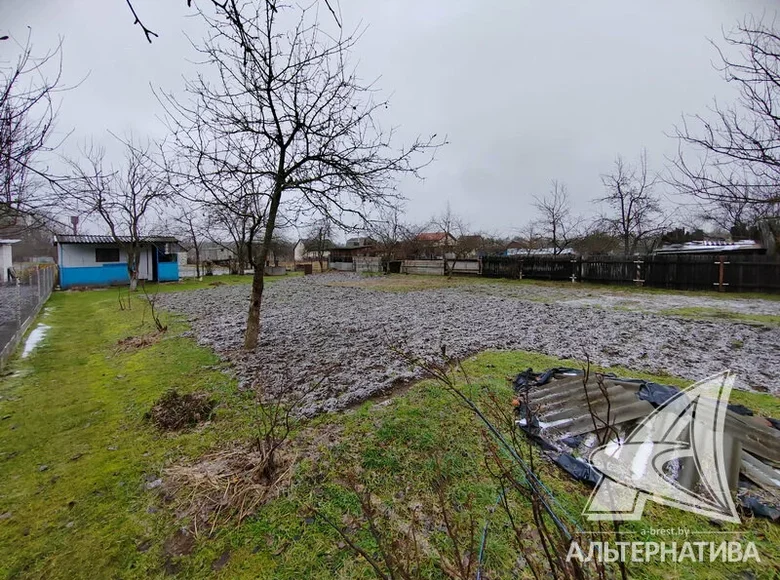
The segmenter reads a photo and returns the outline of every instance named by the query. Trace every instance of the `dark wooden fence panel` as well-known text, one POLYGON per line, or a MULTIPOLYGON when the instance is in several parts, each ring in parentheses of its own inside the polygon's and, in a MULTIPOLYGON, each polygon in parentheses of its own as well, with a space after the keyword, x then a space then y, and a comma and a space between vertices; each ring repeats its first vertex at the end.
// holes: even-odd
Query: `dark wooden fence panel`
POLYGON ((710 255, 696 256, 689 255, 685 256, 656 256, 648 257, 643 265, 644 286, 686 290, 708 290, 717 289, 713 284, 718 282, 718 268, 715 263, 719 256, 710 255))
POLYGON ((580 273, 577 280, 585 280, 603 283, 633 283, 637 278, 637 267, 636 260, 632 258, 616 257, 599 257, 585 260, 581 260, 580 273))
POLYGON ((487 277, 544 279, 549 280, 571 280, 573 275, 577 281, 623 284, 634 284, 652 287, 686 290, 718 290, 726 292, 749 291, 780 292, 780 257, 755 255, 666 255, 637 258, 611 257, 572 258, 531 256, 501 257, 484 257, 482 264, 482 275, 487 277))
MULTIPOLYGON (((739 255, 735 256, 724 256, 724 281, 727 285, 726 291, 749 291, 780 292, 780 265, 777 258, 757 255, 739 255)), ((719 263, 714 267, 719 270, 719 263)), ((715 262, 719 262, 717 257, 715 262)))
POLYGON ((520 260, 513 257, 488 257, 483 258, 482 269, 482 277, 499 278, 518 279, 520 270, 520 260))
POLYGON ((532 257, 522 257, 520 266, 522 277, 527 278, 553 280, 571 280, 573 275, 577 270, 577 261, 569 257, 532 257))

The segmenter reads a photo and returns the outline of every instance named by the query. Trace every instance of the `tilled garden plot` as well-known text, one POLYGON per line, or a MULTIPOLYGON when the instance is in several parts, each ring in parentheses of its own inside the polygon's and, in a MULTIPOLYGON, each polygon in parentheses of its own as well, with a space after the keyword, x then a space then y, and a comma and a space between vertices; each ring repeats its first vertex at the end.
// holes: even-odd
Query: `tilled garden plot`
POLYGON ((607 309, 578 304, 544 303, 522 299, 520 287, 510 296, 468 291, 468 287, 411 292, 382 292, 371 289, 329 285, 335 280, 344 280, 346 275, 320 275, 279 281, 266 287, 263 304, 261 340, 256 352, 246 353, 241 348, 249 294, 249 285, 226 286, 158 296, 162 307, 188 316, 198 340, 232 362, 245 387, 256 381, 291 384, 302 390, 319 383, 307 396, 303 412, 308 415, 341 409, 387 391, 418 375, 396 353, 398 348, 418 354, 435 354, 446 344, 446 353, 459 358, 488 349, 518 349, 536 351, 556 357, 583 359, 586 352, 595 365, 619 366, 699 380, 726 368, 736 371, 738 387, 780 393, 780 329, 726 321, 692 320, 649 313, 607 309))

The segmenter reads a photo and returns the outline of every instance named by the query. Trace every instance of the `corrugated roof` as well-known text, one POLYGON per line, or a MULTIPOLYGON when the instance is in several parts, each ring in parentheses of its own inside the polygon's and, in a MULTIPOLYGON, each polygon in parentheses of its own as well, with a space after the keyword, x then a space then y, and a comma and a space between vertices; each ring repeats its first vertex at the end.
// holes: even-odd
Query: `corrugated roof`
MULTIPOLYGON (((112 236, 104 235, 56 235, 54 239, 55 243, 68 244, 113 244, 118 242, 112 236)), ((139 239, 139 242, 144 243, 156 244, 165 243, 178 243, 177 238, 172 236, 144 236, 139 239)), ((132 238, 128 236, 119 236, 117 240, 121 243, 132 243, 132 238)))
MULTIPOLYGON (((591 435, 607 426, 622 437, 632 432, 636 421, 649 415, 662 398, 674 396, 678 389, 633 379, 622 379, 609 376, 604 377, 602 385, 598 386, 592 375, 584 385, 582 374, 572 369, 556 369, 549 371, 552 378, 543 384, 535 384, 533 374, 521 373, 515 380, 516 390, 524 396, 518 423, 523 429, 536 435, 553 450, 579 449, 582 459, 591 451, 594 439, 591 435), (528 411, 532 416, 530 427, 526 426, 528 411), (592 438, 576 439, 590 434, 592 438), (655 396, 650 389, 656 389, 655 396)), ((765 418, 743 414, 740 406, 729 405, 724 422, 724 435, 728 442, 736 443, 730 467, 780 499, 780 485, 774 467, 780 466, 780 431, 765 418)), ((735 488, 737 483, 735 477, 730 483, 735 488)), ((546 372, 538 377, 547 377, 546 372)))
POLYGON ((763 245, 758 242, 749 240, 743 240, 734 242, 718 241, 706 241, 688 242, 680 244, 672 244, 661 247, 654 252, 656 254, 674 254, 697 253, 717 253, 728 252, 751 251, 760 251, 765 249, 763 245))

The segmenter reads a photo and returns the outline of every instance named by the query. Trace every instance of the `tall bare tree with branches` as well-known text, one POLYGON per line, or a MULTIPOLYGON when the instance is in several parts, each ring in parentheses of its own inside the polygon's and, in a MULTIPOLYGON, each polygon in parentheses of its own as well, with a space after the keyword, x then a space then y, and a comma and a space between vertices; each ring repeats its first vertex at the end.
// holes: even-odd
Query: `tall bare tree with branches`
POLYGON ((142 239, 150 230, 162 207, 171 196, 167 180, 159 168, 159 163, 153 159, 151 144, 139 145, 130 139, 125 145, 125 157, 121 167, 115 168, 107 163, 104 149, 93 145, 87 148, 82 159, 69 161, 73 175, 66 192, 61 197, 63 204, 76 212, 95 219, 109 230, 111 238, 127 254, 127 267, 131 291, 135 290, 137 285, 141 252, 142 239))
MULTIPOLYGON (((212 84, 200 76, 186 83, 187 100, 169 95, 163 99, 179 149, 190 161, 202 179, 220 179, 224 176, 250 176, 258 182, 253 192, 264 207, 262 241, 254 264, 264 264, 280 217, 319 214, 340 225, 355 217, 362 221, 364 211, 371 206, 390 206, 400 198, 393 188, 398 173, 415 174, 430 159, 418 157, 435 146, 434 138, 414 141, 410 146, 397 149, 392 146, 393 131, 383 132, 377 115, 388 103, 374 100, 374 86, 362 83, 346 59, 358 40, 357 34, 332 36, 320 30, 315 10, 290 6, 280 3, 231 2, 215 5, 216 15, 200 12, 210 32, 197 48, 203 60, 215 69, 218 81, 212 84)), ((257 346, 264 281, 263 267, 255 267, 244 345, 251 350, 257 346)))
MULTIPOLYGON (((14 63, 8 64, 0 62, 0 189, 0 226, 18 228, 38 224, 30 222, 30 218, 46 219, 43 213, 52 204, 42 196, 45 182, 56 182, 48 170, 41 163, 42 154, 53 151, 62 141, 54 142, 54 130, 58 109, 57 94, 67 89, 61 86, 62 54, 60 45, 38 57, 35 56, 29 34, 23 44, 18 44, 18 55, 14 63)), ((5 44, 16 42, 6 38, 5 44)))
POLYGON ((725 51, 717 46, 721 62, 720 69, 726 81, 737 88, 739 95, 735 103, 723 106, 716 103, 708 114, 684 118, 681 126, 674 128, 680 144, 670 180, 679 192, 701 199, 716 216, 730 218, 729 227, 745 227, 745 220, 755 220, 767 215, 778 216, 780 212, 780 37, 776 21, 769 22, 749 17, 725 36, 725 51))
POLYGON ((541 234, 545 236, 551 245, 554 254, 558 255, 570 246, 574 238, 577 234, 577 230, 580 220, 573 214, 566 184, 553 179, 550 192, 544 197, 534 196, 534 204, 540 215, 541 234))
POLYGON ((620 155, 616 158, 612 172, 601 176, 602 181, 607 194, 598 200, 607 206, 609 212, 600 219, 606 231, 620 238, 624 255, 629 256, 635 253, 640 243, 655 235, 662 233, 669 223, 662 211, 660 200, 654 189, 660 180, 649 172, 646 152, 642 151, 637 164, 626 163, 620 155))

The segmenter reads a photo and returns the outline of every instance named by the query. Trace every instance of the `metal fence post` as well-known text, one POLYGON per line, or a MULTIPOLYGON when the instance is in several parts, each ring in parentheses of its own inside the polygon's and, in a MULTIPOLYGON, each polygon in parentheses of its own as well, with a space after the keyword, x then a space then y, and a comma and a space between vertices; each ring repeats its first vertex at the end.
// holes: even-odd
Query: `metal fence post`
POLYGON ((18 330, 21 326, 21 317, 22 313, 21 312, 22 308, 21 293, 21 286, 19 277, 17 275, 16 282, 17 295, 16 298, 16 312, 17 324, 16 329, 18 330))

